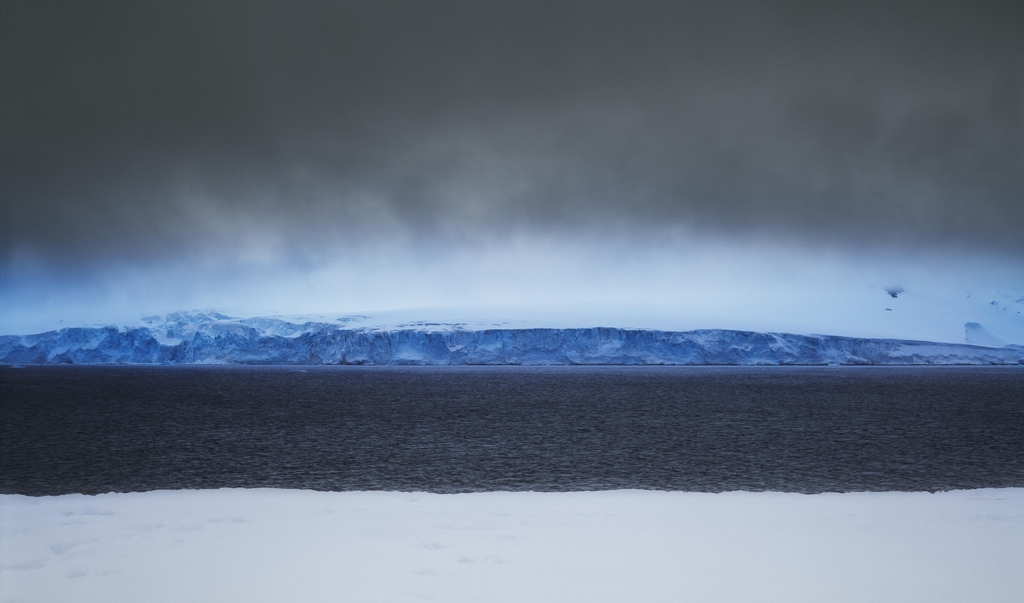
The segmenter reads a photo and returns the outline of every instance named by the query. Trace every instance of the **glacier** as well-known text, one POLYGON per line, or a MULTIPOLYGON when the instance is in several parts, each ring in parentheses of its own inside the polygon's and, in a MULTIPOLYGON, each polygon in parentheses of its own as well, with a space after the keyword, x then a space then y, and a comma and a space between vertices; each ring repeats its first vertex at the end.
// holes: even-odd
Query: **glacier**
POLYGON ((1024 365, 1024 346, 987 347, 983 345, 713 329, 676 331, 604 327, 584 328, 469 328, 461 324, 418 323, 370 328, 359 326, 359 321, 344 317, 333 321, 301 321, 271 317, 235 318, 215 312, 178 312, 166 316, 143 318, 138 324, 64 328, 39 334, 0 336, 0 363, 11 365, 40 364, 217 364, 342 365, 890 365, 1024 365))

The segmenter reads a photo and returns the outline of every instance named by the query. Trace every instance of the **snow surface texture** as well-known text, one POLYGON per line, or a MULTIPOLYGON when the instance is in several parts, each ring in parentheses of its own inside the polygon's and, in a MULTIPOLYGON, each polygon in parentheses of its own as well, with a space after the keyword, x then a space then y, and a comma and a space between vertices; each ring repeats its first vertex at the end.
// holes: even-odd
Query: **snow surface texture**
POLYGON ((567 364, 730 365, 919 364, 1024 364, 1024 346, 988 347, 979 345, 721 330, 702 330, 682 332, 611 328, 467 328, 465 324, 409 323, 388 328, 360 327, 361 316, 340 317, 331 322, 297 322, 276 318, 235 319, 219 313, 179 313, 145 319, 137 325, 71 328, 34 335, 0 337, 0 362, 13 364, 110 363, 155 364, 344 364, 403 365, 563 365, 567 364))
POLYGON ((605 601, 894 602, 1019 602, 1024 588, 1024 488, 933 493, 857 493, 812 495, 738 492, 717 494, 643 491, 556 493, 482 493, 447 495, 387 492, 322 492, 287 490, 204 490, 48 497, 0 496, 0 603, 65 601, 98 602, 348 601, 597 602, 605 601))

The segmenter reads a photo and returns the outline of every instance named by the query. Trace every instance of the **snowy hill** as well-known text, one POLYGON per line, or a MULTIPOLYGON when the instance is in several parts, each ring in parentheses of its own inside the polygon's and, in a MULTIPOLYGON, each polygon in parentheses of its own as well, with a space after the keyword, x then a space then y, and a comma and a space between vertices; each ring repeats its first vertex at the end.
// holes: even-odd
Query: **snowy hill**
POLYGON ((331 322, 297 321, 263 317, 239 319, 216 313, 175 313, 167 316, 146 318, 136 325, 69 328, 33 335, 0 337, 0 362, 11 364, 107 363, 156 364, 304 364, 459 365, 670 364, 674 365, 973 364, 1024 364, 1024 346, 994 347, 963 344, 722 330, 669 331, 611 328, 502 328, 470 329, 458 324, 407 324, 389 328, 360 326, 360 317, 340 317, 331 322))

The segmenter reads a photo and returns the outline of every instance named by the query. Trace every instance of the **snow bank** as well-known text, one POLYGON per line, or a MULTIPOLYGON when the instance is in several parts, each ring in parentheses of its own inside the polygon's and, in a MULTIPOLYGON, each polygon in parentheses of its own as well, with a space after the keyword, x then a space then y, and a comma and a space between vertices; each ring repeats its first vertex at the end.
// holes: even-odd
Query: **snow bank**
POLYGON ((331 493, 283 490, 214 490, 48 497, 0 496, 0 601, 158 602, 205 601, 551 601, 726 601, 1017 602, 1024 591, 1024 488, 936 493, 866 493, 810 495, 742 492, 719 494, 635 491, 563 493, 485 493, 446 495, 381 492, 331 493))

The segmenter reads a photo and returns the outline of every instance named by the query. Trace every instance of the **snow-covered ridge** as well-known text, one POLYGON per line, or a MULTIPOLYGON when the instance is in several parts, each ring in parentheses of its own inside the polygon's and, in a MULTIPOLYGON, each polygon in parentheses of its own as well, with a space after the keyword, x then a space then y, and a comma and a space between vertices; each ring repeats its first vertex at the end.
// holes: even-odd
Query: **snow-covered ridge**
POLYGON ((240 319, 217 313, 176 313, 161 317, 144 318, 136 325, 70 328, 32 335, 0 337, 0 362, 10 364, 109 363, 154 364, 320 364, 427 365, 563 365, 568 364, 665 365, 984 364, 1024 364, 1024 346, 993 347, 931 342, 723 330, 668 331, 614 328, 468 328, 463 324, 411 323, 388 328, 359 326, 363 317, 341 317, 329 322, 305 321, 267 317, 240 319))

